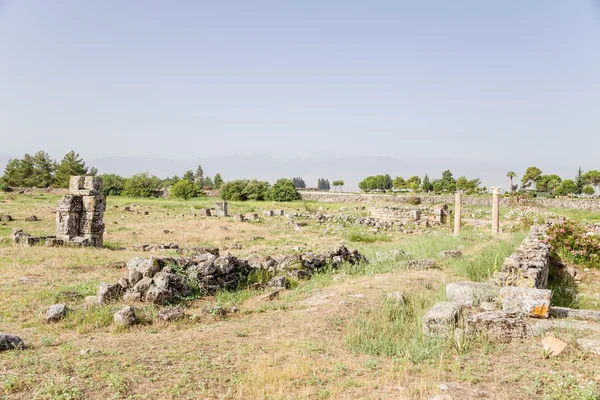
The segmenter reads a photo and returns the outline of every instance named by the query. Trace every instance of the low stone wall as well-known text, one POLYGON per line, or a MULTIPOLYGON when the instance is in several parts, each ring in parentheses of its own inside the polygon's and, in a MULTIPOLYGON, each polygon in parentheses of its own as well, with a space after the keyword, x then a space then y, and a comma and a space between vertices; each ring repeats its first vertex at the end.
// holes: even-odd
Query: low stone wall
MULTIPOLYGON (((398 204, 409 203, 412 196, 406 195, 380 194, 333 193, 327 192, 313 192, 301 191, 302 198, 306 200, 330 203, 363 203, 367 204, 380 203, 394 203, 398 204)), ((600 199, 545 198, 521 199, 517 202, 515 199, 507 198, 500 198, 500 206, 506 207, 522 205, 553 208, 574 209, 588 210, 596 212, 600 212, 600 199)), ((454 196, 441 196, 419 195, 418 196, 423 204, 438 204, 443 203, 450 204, 454 204, 454 196)), ((492 197, 473 197, 463 196, 462 201, 463 205, 479 206, 484 207, 491 207, 492 203, 492 197)))

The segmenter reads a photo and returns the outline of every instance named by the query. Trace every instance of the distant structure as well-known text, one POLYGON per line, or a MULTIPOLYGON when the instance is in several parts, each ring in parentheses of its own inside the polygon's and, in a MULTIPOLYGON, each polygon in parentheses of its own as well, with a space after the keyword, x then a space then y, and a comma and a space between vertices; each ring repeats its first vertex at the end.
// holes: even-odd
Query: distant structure
POLYGON ((69 186, 70 194, 64 196, 58 203, 56 215, 56 239, 64 241, 65 245, 69 243, 76 245, 99 247, 103 247, 103 235, 105 226, 103 220, 103 215, 106 208, 106 201, 102 191, 102 178, 94 176, 71 176, 69 186))

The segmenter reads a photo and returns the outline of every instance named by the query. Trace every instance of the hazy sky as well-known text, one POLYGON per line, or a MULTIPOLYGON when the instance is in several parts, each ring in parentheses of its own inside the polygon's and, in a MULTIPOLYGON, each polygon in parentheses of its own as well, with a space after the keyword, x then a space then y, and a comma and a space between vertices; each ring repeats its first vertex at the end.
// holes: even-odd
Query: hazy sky
POLYGON ((121 155, 187 158, 219 154, 263 152, 297 155, 319 151, 402 157, 455 157, 475 159, 500 158, 547 160, 600 167, 600 3, 593 0, 487 0, 351 1, 347 0, 239 1, 0 0, 0 152, 18 156, 44 149, 57 158, 73 147, 86 158, 121 155))

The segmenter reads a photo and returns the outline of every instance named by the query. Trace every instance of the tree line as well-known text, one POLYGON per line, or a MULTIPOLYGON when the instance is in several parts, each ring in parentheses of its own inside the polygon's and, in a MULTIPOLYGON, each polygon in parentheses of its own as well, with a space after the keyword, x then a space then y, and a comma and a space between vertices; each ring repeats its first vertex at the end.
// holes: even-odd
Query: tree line
POLYGON ((487 191, 487 188, 481 186, 481 182, 480 178, 468 179, 462 175, 456 180, 451 171, 447 170, 442 172, 442 177, 439 179, 431 180, 427 174, 422 179, 417 176, 413 176, 405 180, 402 176, 398 176, 392 180, 390 174, 382 175, 376 175, 367 177, 359 183, 359 188, 364 192, 379 191, 384 192, 393 190, 432 193, 452 193, 458 190, 464 191, 468 194, 475 194, 487 191))
MULTIPOLYGON (((532 166, 527 168, 521 179, 521 191, 531 191, 539 193, 548 193, 554 195, 594 195, 596 192, 600 183, 600 171, 596 170, 590 170, 585 172, 579 167, 574 179, 563 179, 559 176, 555 174, 543 174, 542 170, 536 166, 532 166)), ((517 192, 519 189, 519 185, 514 183, 514 179, 518 175, 513 171, 509 171, 506 175, 510 180, 510 192, 517 192)))

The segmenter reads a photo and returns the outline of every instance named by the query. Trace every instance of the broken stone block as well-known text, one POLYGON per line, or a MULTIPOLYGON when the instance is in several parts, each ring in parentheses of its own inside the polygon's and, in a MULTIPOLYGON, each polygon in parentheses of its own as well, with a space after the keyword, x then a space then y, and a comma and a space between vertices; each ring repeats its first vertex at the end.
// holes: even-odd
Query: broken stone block
POLYGON ((446 286, 446 294, 449 301, 455 302, 468 307, 478 306, 483 302, 488 302, 493 301, 497 294, 496 289, 492 285, 480 282, 459 281, 451 283, 446 286))
POLYGON ((404 305, 405 304, 405 300, 403 295, 399 292, 397 292, 387 293, 386 298, 390 301, 396 303, 400 305, 404 305))
POLYGON ((135 286, 142 278, 147 277, 153 277, 161 269, 158 259, 153 257, 148 259, 137 257, 127 262, 128 274, 128 280, 130 284, 135 286))
POLYGON ((407 260, 406 265, 407 269, 412 270, 423 270, 430 269, 435 267, 435 261, 432 257, 431 259, 413 260, 407 260))
POLYGON ((106 200, 104 196, 100 195, 94 196, 82 196, 82 211, 90 213, 103 213, 106 209, 106 200))
POLYGON ((473 335, 479 333, 484 333, 489 337, 501 341, 508 341, 514 338, 522 338, 527 336, 527 327, 522 318, 514 314, 507 313, 499 310, 500 311, 489 311, 471 315, 466 318, 466 335, 473 335))
POLYGON ((86 234, 99 234, 104 232, 105 226, 103 219, 103 214, 94 212, 82 212, 81 216, 79 228, 79 232, 86 234))
POLYGON ((49 307, 49 308, 46 313, 45 318, 47 322, 54 322, 58 321, 66 316, 67 310, 66 304, 64 304, 58 303, 60 304, 55 304, 49 307))
POLYGON ((286 288, 287 284, 287 278, 284 276, 277 276, 273 278, 267 283, 267 286, 271 287, 280 288, 286 288))
POLYGON ((158 314, 159 321, 160 320, 164 322, 168 322, 180 319, 184 317, 185 315, 184 311, 181 308, 177 307, 172 307, 174 308, 169 308, 160 310, 158 314))
POLYGON ((83 201, 81 196, 75 195, 64 195, 58 202, 57 211, 61 212, 65 212, 80 213, 83 208, 83 201))
POLYGON ((577 339, 577 344, 580 349, 591 353, 600 356, 600 339, 593 339, 579 338, 581 339, 577 339))
POLYGON ((551 290, 544 289, 526 288, 508 286, 500 289, 500 296, 503 311, 523 315, 540 318, 547 318, 549 315, 550 305, 552 294, 551 290))
POLYGON ((217 202, 215 206, 216 211, 216 215, 220 217, 227 217, 228 215, 228 205, 226 201, 221 201, 223 202, 217 202))
POLYGON ((127 306, 113 315, 115 325, 128 327, 134 325, 136 321, 135 311, 133 306, 127 306))
POLYGON ((36 222, 40 220, 36 217, 38 216, 33 215, 31 216, 30 216, 26 218, 25 217, 25 221, 30 222, 36 222))
POLYGON ((422 324, 423 333, 427 336, 436 337, 445 336, 455 328, 458 322, 461 310, 461 306, 459 304, 452 302, 441 302, 434 305, 423 317, 422 324))
POLYGON ((99 302, 104 304, 117 299, 121 298, 123 293, 123 289, 120 284, 115 284, 101 283, 98 290, 97 297, 99 302))
POLYGON ((25 348, 25 344, 21 338, 17 336, 8 334, 0 333, 0 351, 16 349, 21 350, 25 348))
POLYGON ((460 250, 446 250, 444 252, 443 250, 440 254, 442 257, 446 257, 457 258, 462 256, 462 251, 460 250))
POLYGON ((80 212, 57 211, 56 216, 56 235, 77 236, 79 233, 81 214, 80 212))
POLYGON ((59 238, 47 238, 45 244, 48 247, 60 247, 64 245, 64 240, 59 238))
POLYGON ((561 340, 551 336, 547 336, 542 340, 542 344, 545 351, 551 356, 558 356, 567 348, 567 344, 561 340))

